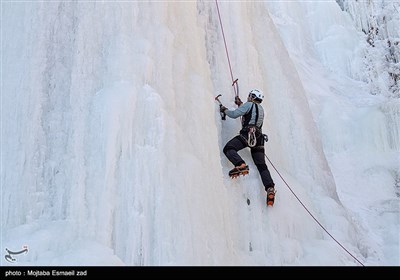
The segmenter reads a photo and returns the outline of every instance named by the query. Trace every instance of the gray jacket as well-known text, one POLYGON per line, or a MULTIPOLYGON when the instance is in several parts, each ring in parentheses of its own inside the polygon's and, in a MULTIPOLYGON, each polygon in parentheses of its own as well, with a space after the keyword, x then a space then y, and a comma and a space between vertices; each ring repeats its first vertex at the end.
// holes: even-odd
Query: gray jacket
POLYGON ((259 128, 261 128, 263 123, 264 115, 264 111, 263 107, 259 104, 254 102, 248 101, 236 109, 234 110, 226 110, 225 112, 228 117, 236 119, 240 116, 245 116, 242 120, 242 126, 245 127, 249 125, 255 125, 259 128), (249 115, 245 115, 250 113, 251 110, 251 116, 249 115), (257 116, 257 110, 258 112, 258 119, 257 116), (256 120, 257 118, 257 122, 256 124, 256 120), (257 109, 258 106, 258 111, 257 109))

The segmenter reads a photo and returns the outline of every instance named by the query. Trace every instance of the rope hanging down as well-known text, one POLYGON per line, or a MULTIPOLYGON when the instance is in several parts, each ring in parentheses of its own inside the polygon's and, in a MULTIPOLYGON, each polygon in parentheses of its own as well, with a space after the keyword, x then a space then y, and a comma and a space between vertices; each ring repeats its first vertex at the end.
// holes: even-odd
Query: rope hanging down
MULTIPOLYGON (((291 192, 302 206, 314 220, 339 246, 346 252, 356 261, 362 266, 364 266, 364 264, 360 261, 345 248, 340 242, 336 240, 320 222, 314 216, 302 202, 290 187, 283 177, 276 168, 267 156, 268 155, 264 154, 267 159, 279 176, 289 189, 291 192)), ((238 79, 234 79, 231 65, 226 41, 222 22, 219 8, 218 4, 218 0, 215 0, 216 5, 218 13, 222 34, 224 42, 226 54, 229 66, 231 78, 232 80, 232 86, 234 86, 234 88, 235 96, 239 96, 238 79)))
POLYGON ((331 235, 328 231, 308 209, 302 202, 290 187, 283 177, 276 168, 267 156, 265 153, 265 156, 271 165, 288 188, 302 206, 314 220, 336 243, 345 251, 356 261, 362 266, 364 266, 364 264, 360 261, 353 255, 338 241, 331 235))
POLYGON ((220 24, 223 38, 225 47, 226 54, 230 71, 230 73, 232 81, 232 86, 234 86, 234 90, 235 96, 239 96, 238 79, 235 79, 234 81, 233 75, 230 59, 228 52, 227 44, 226 42, 225 35, 222 22, 219 8, 217 0, 215 0, 216 5, 219 19, 220 24), (236 88, 235 86, 236 84, 236 88))

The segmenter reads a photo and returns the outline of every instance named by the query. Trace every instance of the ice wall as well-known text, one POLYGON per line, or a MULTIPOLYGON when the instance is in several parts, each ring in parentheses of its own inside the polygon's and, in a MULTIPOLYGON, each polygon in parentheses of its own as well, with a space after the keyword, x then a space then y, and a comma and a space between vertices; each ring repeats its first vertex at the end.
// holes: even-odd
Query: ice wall
MULTIPOLYGON (((233 107, 229 73, 214 3, 206 1, 190 2, 61 2, 8 2, 2 4, 2 76, 2 246, 17 247, 22 243, 28 243, 32 251, 25 257, 25 264, 211 265, 261 265, 354 264, 353 260, 332 242, 301 208, 277 175, 273 173, 279 193, 274 210, 265 209, 265 193, 257 175, 233 183, 226 175, 231 166, 222 154, 222 147, 239 129, 238 121, 221 122, 213 96, 222 91, 225 105, 233 107)), ((336 193, 336 186, 320 140, 324 137, 318 128, 305 87, 286 45, 270 17, 265 2, 235 3, 223 2, 221 6, 234 69, 240 83, 241 97, 245 99, 247 91, 254 87, 262 89, 266 96, 264 104, 267 114, 263 130, 270 136, 266 152, 311 210, 316 212, 328 228, 333 230, 352 251, 359 253, 357 233, 343 209, 336 193)), ((248 153, 244 158, 252 165, 248 153)), ((295 4, 297 9, 302 9, 302 4, 295 4)))

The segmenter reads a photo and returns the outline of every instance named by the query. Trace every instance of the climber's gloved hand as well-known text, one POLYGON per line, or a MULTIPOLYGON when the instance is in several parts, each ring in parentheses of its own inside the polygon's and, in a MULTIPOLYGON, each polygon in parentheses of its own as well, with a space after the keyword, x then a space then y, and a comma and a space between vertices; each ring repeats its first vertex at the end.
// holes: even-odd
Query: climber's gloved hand
POLYGON ((236 95, 235 100, 236 101, 234 101, 236 105, 240 106, 240 105, 244 104, 243 103, 238 95, 237 97, 236 95))
POLYGON ((221 104, 220 107, 220 112, 223 113, 227 110, 227 108, 221 104))

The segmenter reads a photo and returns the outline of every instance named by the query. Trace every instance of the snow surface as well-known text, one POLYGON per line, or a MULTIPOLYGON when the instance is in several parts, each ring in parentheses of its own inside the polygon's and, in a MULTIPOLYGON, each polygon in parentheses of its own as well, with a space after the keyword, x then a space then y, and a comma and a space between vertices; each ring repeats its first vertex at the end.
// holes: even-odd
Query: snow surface
POLYGON ((250 175, 232 181, 227 175, 232 166, 224 156, 222 148, 241 128, 238 120, 221 121, 215 96, 221 92, 221 100, 227 107, 235 108, 231 79, 215 2, 211 1, 56 1, 24 2, 2 1, 1 9, 1 250, 20 251, 26 244, 29 253, 17 255, 14 264, 1 257, 1 265, 112 265, 145 266, 162 265, 359 266, 358 262, 331 238, 300 204, 288 186, 331 235, 364 265, 400 265, 400 101, 383 94, 371 94, 365 71, 366 38, 349 15, 334 1, 219 2, 234 78, 239 78, 240 96, 244 99, 251 88, 264 90, 266 117, 263 131, 269 135, 265 153, 284 179, 285 183, 267 160, 267 165, 276 184, 277 194, 274 207, 265 207, 265 192, 248 150, 240 152, 250 167, 250 175))

